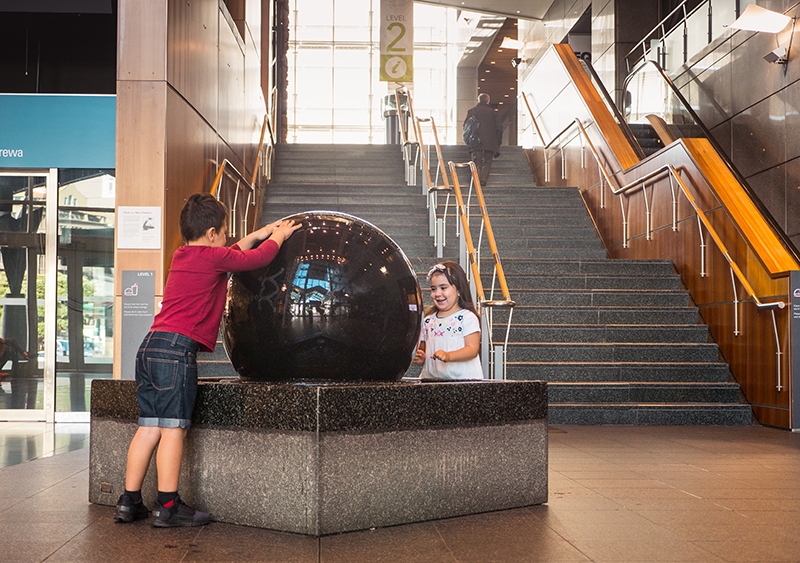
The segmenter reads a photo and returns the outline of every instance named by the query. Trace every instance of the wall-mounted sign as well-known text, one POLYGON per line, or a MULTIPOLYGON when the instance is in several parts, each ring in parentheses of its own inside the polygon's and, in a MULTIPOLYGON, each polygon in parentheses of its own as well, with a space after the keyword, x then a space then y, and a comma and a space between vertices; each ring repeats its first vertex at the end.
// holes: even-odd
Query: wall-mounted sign
POLYGON ((790 352, 791 372, 792 419, 791 424, 793 430, 800 430, 800 271, 790 271, 790 287, 791 295, 789 300, 790 312, 790 336, 789 344, 791 348, 790 352))
POLYGON ((121 346, 121 379, 134 379, 136 354, 141 343, 153 323, 155 303, 155 271, 138 271, 122 270, 122 279, 121 346))
POLYGON ((148 207, 118 206, 117 211, 117 249, 161 249, 161 207, 148 207))
POLYGON ((0 168, 82 168, 115 169, 116 117, 116 96, 110 95, 4 94, 0 94, 0 168))
POLYGON ((413 82, 413 0, 381 0, 380 9, 380 81, 397 82, 413 82))

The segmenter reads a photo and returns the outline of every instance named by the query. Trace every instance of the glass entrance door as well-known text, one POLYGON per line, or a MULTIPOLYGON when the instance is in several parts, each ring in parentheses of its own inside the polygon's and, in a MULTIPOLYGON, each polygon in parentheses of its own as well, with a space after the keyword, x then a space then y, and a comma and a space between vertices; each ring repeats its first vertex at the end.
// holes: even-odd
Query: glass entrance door
POLYGON ((60 422, 89 422, 91 380, 100 378, 111 379, 113 370, 114 232, 115 179, 111 170, 62 170, 59 180, 58 201, 58 229, 56 358, 55 421, 60 422))
POLYGON ((115 181, 112 170, 51 169, 44 171, 0 170, 0 420, 31 420, 51 422, 88 422, 91 380, 98 378, 112 378, 113 338, 114 221, 115 181))
POLYGON ((0 420, 53 420, 54 366, 46 361, 45 330, 48 317, 54 314, 46 299, 48 207, 47 194, 56 192, 57 170, 41 171, 0 172, 0 290, 0 420))

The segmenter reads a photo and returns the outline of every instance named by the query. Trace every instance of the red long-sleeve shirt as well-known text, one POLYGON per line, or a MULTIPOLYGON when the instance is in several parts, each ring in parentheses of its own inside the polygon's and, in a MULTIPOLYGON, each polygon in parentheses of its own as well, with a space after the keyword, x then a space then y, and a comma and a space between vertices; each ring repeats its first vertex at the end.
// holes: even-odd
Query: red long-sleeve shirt
POLYGON ((155 317, 151 330, 175 332, 189 337, 198 342, 201 350, 211 352, 215 346, 225 302, 227 286, 227 272, 251 270, 265 266, 271 262, 278 253, 279 245, 271 240, 267 240, 255 249, 242 250, 236 244, 230 247, 182 246, 175 251, 164 291, 161 310, 155 317))

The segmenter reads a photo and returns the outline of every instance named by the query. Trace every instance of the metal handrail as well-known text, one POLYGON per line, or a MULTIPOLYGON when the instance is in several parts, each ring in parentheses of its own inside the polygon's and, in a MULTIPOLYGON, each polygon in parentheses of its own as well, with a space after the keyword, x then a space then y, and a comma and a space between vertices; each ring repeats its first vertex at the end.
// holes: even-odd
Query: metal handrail
MULTIPOLYGON (((419 118, 419 122, 430 121, 434 138, 438 161, 437 166, 436 184, 438 183, 438 177, 440 170, 444 181, 443 189, 450 190, 451 186, 446 171, 439 140, 434 118, 432 116, 426 119, 419 118)), ((440 187, 435 185, 431 189, 440 187)))
POLYGON ((259 143, 255 161, 254 162, 252 177, 250 182, 250 186, 254 186, 257 178, 258 168, 260 164, 261 157, 265 135, 268 129, 269 131, 271 141, 270 146, 274 146, 274 138, 270 123, 269 122, 269 116, 265 114, 262 125, 259 143))
MULTIPOLYGON (((660 176, 665 172, 669 172, 671 178, 674 177, 695 211, 698 218, 706 228, 738 279, 748 293, 748 295, 755 305, 760 309, 785 308, 785 302, 774 302, 762 303, 739 267, 731 257, 726 247, 716 231, 700 208, 673 166, 668 164, 637 179, 621 187, 616 188, 588 134, 579 119, 575 118, 574 122, 580 129, 603 175, 606 179, 613 194, 618 196, 625 195, 637 188, 644 189, 645 182, 660 176)), ((627 247, 627 215, 623 205, 623 247, 627 247)), ((677 210, 677 202, 673 191, 673 231, 677 230, 676 214, 677 210)), ((647 237, 649 238, 649 228, 650 222, 648 217, 647 223, 648 227, 647 237)), ((646 202, 646 206, 649 214, 649 203, 646 202)))
POLYGON ((416 141, 410 141, 404 125, 404 116, 399 95, 401 91, 405 94, 409 110, 412 120, 412 126, 416 132, 417 126, 414 121, 413 108, 410 93, 405 87, 395 89, 394 94, 397 107, 398 117, 398 124, 402 139, 401 150, 403 155, 405 180, 408 185, 416 185, 416 168, 419 152, 413 163, 411 151, 414 146, 419 151, 419 143, 416 141))
MULTIPOLYGON (((744 177, 734 165, 692 107, 661 66, 656 61, 648 60, 641 67, 652 64, 673 94, 678 100, 697 126, 701 129, 705 137, 725 164, 727 168, 747 194, 752 202, 770 226, 771 230, 781 241, 784 247, 796 261, 800 262, 800 252, 777 223, 772 215, 767 209, 752 189, 744 177)), ((628 85, 634 74, 630 74, 625 80, 623 86, 623 91, 627 90, 628 85)))
MULTIPOLYGON (((247 231, 249 207, 256 205, 255 190, 256 182, 266 135, 269 132, 270 147, 274 146, 274 135, 270 120, 270 114, 266 113, 262 123, 260 137, 253 168, 251 180, 246 179, 240 171, 227 159, 223 159, 210 189, 210 194, 220 200, 219 189, 224 174, 237 181, 233 205, 229 206, 231 215, 229 223, 231 237, 237 237, 236 208, 240 189, 243 185, 248 191, 248 198, 245 204, 244 227, 247 231)), ((271 171, 268 171, 267 177, 271 176, 271 171)))
MULTIPOLYGON (((688 0, 682 0, 682 2, 677 6, 665 17, 649 32, 642 37, 644 38, 632 48, 624 57, 626 64, 627 71, 630 72, 630 65, 628 57, 641 46, 651 37, 653 33, 661 28, 662 32, 661 39, 667 34, 664 31, 664 23, 680 10, 682 9, 684 16, 683 21, 685 22, 687 14, 685 6, 688 0)), ((646 57, 646 51, 643 50, 642 58, 646 57)))
POLYGON ((409 107, 411 118, 415 126, 415 135, 416 135, 420 153, 422 160, 422 166, 424 170, 426 182, 425 188, 429 190, 433 187, 432 184, 426 151, 423 139, 422 139, 420 122, 424 119, 415 117, 413 110, 413 106, 409 102, 409 107))
POLYGON ((529 113, 530 117, 535 129, 536 133, 539 137, 543 145, 546 143, 536 120, 534 116, 526 95, 524 92, 521 92, 524 101, 529 113))
POLYGON ((620 112, 616 104, 600 78, 594 69, 592 64, 583 59, 578 59, 581 65, 591 77, 594 86, 604 100, 606 105, 614 116, 615 120, 620 127, 624 135, 638 156, 639 160, 643 160, 646 157, 642 148, 624 117, 620 112))
POLYGON ((229 211, 231 215, 228 221, 229 229, 229 236, 234 238, 238 236, 236 217, 236 209, 240 187, 244 186, 248 190, 248 199, 245 205, 244 225, 246 231, 249 209, 250 205, 255 205, 255 193, 254 184, 251 184, 228 159, 224 159, 218 170, 210 192, 214 196, 219 200, 220 198, 218 191, 223 174, 227 174, 231 178, 236 180, 236 186, 233 205, 229 205, 229 211))
POLYGON ((405 146, 408 142, 404 124, 403 116, 403 112, 400 101, 399 94, 400 90, 405 90, 405 88, 395 89, 394 94, 397 108, 398 116, 398 126, 401 133, 402 145, 405 146))
POLYGON ((475 278, 476 288, 481 306, 496 307, 513 307, 516 303, 511 299, 492 229, 475 164, 472 160, 465 163, 455 163, 450 160, 449 165, 453 180, 453 186, 462 223, 462 230, 464 234, 471 265, 475 278), (470 168, 481 211, 483 223, 486 227, 487 237, 493 257, 496 272, 503 296, 503 300, 486 300, 480 280, 480 275, 475 257, 476 251, 472 241, 469 229, 468 219, 455 168, 466 168, 470 168))
MULTIPOLYGON (((429 210, 429 221, 430 233, 434 238, 434 245, 437 250, 437 257, 443 257, 443 248, 446 243, 446 222, 450 196, 452 189, 444 163, 434 118, 432 116, 428 118, 417 118, 417 123, 430 122, 434 137, 437 155, 437 169, 435 182, 431 183, 427 160, 424 160, 428 182, 427 191, 427 206, 429 210), (443 215, 441 219, 437 218, 438 196, 439 192, 445 192, 447 196, 443 215), (440 171, 444 181, 443 185, 438 184, 440 171)), ((425 146, 421 144, 421 150, 425 150, 425 146)), ((419 131, 421 139, 421 126, 419 131)))
POLYGON ((492 326, 493 322, 492 314, 493 308, 509 308, 509 312, 503 348, 499 356, 495 347, 495 375, 497 371, 497 362, 502 362, 502 378, 506 379, 506 368, 505 353, 507 349, 510 329, 515 303, 510 296, 489 220, 476 167, 474 162, 462 163, 457 164, 450 160, 449 166, 453 179, 453 190, 455 194, 471 271, 476 290, 476 301, 480 315, 486 318, 486 326, 482 334, 482 341, 485 337, 482 347, 485 365, 489 366, 489 340, 493 334, 492 326), (492 292, 490 299, 486 299, 485 294, 481 280, 476 248, 473 243, 469 226, 469 219, 464 203, 456 171, 456 168, 470 167, 472 179, 478 195, 482 216, 482 228, 486 226, 487 234, 494 261, 492 292), (504 299, 499 301, 493 299, 495 277, 499 280, 504 299))

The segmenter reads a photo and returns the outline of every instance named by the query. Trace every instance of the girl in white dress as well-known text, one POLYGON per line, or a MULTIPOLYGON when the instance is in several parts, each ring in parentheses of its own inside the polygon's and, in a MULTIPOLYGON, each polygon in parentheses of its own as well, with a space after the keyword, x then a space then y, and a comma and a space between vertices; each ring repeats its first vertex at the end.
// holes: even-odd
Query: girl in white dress
POLYGON ((434 304, 426 310, 422 328, 420 344, 414 360, 415 364, 424 365, 421 376, 422 380, 472 380, 484 378, 478 356, 480 343, 480 321, 472 301, 469 285, 463 269, 456 262, 446 262, 435 265, 426 276, 431 283, 431 296, 434 304))

